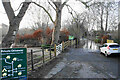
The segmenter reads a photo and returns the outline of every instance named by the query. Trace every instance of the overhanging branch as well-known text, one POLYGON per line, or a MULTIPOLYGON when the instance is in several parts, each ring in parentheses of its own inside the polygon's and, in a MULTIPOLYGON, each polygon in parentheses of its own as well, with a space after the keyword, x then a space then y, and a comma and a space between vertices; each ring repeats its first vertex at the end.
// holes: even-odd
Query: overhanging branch
POLYGON ((48 1, 48 2, 52 8, 56 11, 55 7, 48 1))
POLYGON ((23 3, 23 1, 15 11, 14 9, 14 12, 18 11, 22 5, 23 3))
POLYGON ((62 5, 61 8, 65 7, 63 6, 66 5, 66 3, 70 0, 66 0, 62 5))
POLYGON ((73 9, 70 5, 66 4, 65 5, 71 9, 73 11, 74 11, 74 12, 76 15, 77 17, 77 14, 73 9))
POLYGON ((72 10, 71 12, 69 8, 71 7, 67 6, 68 11, 72 16, 74 21, 77 23, 77 21, 76 21, 74 16, 72 12, 72 10))
POLYGON ((9 21, 13 20, 15 16, 14 12, 11 6, 11 3, 9 2, 4 2, 4 0, 2 0, 3 5, 5 9, 5 11, 7 14, 9 21))
MULTIPOLYGON (((19 19, 22 19, 26 12, 29 6, 29 5, 31 2, 23 2, 23 4, 17 16, 19 19)), ((21 20, 20 21, 21 21, 21 20)))
POLYGON ((38 6, 39 7, 41 7, 48 15, 53 23, 55 23, 50 14, 44 7, 40 5, 35 2, 30 2, 38 6))
POLYGON ((89 5, 87 4, 93 0, 90 0, 86 2, 85 2, 81 0, 77 0, 79 1, 87 7, 85 8, 88 8, 92 5, 89 5))

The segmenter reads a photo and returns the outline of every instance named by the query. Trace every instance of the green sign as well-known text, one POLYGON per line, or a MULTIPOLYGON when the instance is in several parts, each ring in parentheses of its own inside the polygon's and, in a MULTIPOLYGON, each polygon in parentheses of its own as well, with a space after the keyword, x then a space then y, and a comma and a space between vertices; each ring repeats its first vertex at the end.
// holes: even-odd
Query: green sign
POLYGON ((9 49, 1 49, 0 52, 0 63, 1 61, 0 65, 2 65, 0 68, 1 68, 0 79, 8 79, 13 80, 17 79, 22 80, 27 80, 27 59, 26 52, 26 48, 13 48, 9 49))
POLYGON ((69 40, 73 40, 74 38, 74 36, 69 36, 69 40))

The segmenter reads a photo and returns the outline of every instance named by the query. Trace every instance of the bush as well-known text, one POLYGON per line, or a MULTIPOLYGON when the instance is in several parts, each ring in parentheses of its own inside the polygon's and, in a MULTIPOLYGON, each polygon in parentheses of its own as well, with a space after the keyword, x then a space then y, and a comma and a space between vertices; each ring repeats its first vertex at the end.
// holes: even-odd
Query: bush
POLYGON ((51 47, 51 51, 54 51, 54 46, 52 46, 49 44, 45 45, 41 45, 42 48, 50 50, 50 45, 51 47))
POLYGON ((96 42, 94 43, 101 43, 101 41, 102 40, 98 39, 93 40, 96 42))
POLYGON ((52 35, 53 29, 50 29, 48 26, 45 31, 45 35, 47 39, 46 44, 50 44, 52 40, 52 35))
POLYGON ((105 35, 101 38, 103 39, 103 43, 106 43, 107 41, 108 38, 109 40, 109 36, 107 35, 105 35))
POLYGON ((39 41, 42 37, 42 31, 43 33, 42 29, 37 29, 39 30, 34 31, 34 33, 32 34, 34 38, 38 39, 39 41))
POLYGON ((119 39, 114 39, 115 44, 116 43, 119 43, 120 41, 119 39))
POLYGON ((69 36, 69 31, 65 28, 63 28, 60 32, 60 38, 59 42, 61 43, 63 41, 67 41, 69 36))
POLYGON ((45 49, 50 47, 50 45, 46 44, 48 45, 43 45, 42 43, 41 47, 45 49))

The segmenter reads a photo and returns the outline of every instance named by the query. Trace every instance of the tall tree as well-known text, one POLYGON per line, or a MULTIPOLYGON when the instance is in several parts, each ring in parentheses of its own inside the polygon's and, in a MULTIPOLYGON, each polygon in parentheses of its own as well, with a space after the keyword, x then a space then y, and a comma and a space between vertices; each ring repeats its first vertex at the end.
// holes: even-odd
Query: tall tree
POLYGON ((56 13, 56 18, 55 18, 55 21, 52 19, 51 15, 49 13, 44 7, 38 4, 36 2, 31 2, 34 3, 36 5, 44 9, 45 12, 47 13, 54 25, 54 28, 53 28, 53 33, 52 33, 52 41, 51 44, 55 44, 55 43, 58 43, 58 40, 59 40, 60 28, 61 28, 61 15, 62 15, 62 10, 65 5, 69 0, 67 0, 63 4, 62 1, 60 0, 59 1, 53 0, 51 2, 53 3, 51 4, 48 0, 49 3, 53 8, 55 10, 56 13), (54 4, 52 5, 52 4, 54 4), (53 6, 53 5, 55 5, 53 6), (55 6, 55 7, 54 7, 55 6))
POLYGON ((100 23, 100 27, 102 34, 101 32, 102 35, 107 33, 108 29, 112 26, 113 28, 113 25, 111 24, 116 23, 116 19, 117 21, 116 16, 116 12, 117 6, 116 8, 116 3, 114 2, 104 1, 106 2, 94 2, 92 6, 89 7, 90 10, 93 9, 91 10, 97 12, 93 14, 96 16, 98 23, 100 23))
POLYGON ((68 27, 70 34, 71 32, 71 36, 72 35, 77 39, 78 43, 76 46, 77 47, 78 47, 80 42, 80 38, 83 36, 86 31, 85 27, 86 19, 86 12, 84 12, 80 14, 78 14, 74 11, 76 13, 76 17, 74 16, 72 11, 74 10, 71 8, 73 10, 70 11, 69 7, 67 7, 69 12, 72 16, 73 20, 72 18, 72 25, 69 25, 69 29, 68 27))
POLYGON ((61 24, 61 20, 62 10, 65 5, 69 0, 67 0, 63 3, 62 4, 61 0, 57 1, 52 1, 55 6, 56 7, 53 7, 56 12, 56 18, 54 24, 53 32, 52 36, 52 40, 51 44, 57 43, 59 39, 60 32, 61 24))
MULTIPOLYGON (((32 3, 40 7, 47 13, 50 18, 50 19, 53 23, 54 25, 52 37, 52 41, 51 44, 58 43, 60 31, 61 25, 61 20, 62 10, 65 5, 69 0, 66 0, 66 1, 62 3, 62 1, 60 0, 51 0, 52 4, 50 2, 51 7, 52 6, 56 13, 56 16, 55 21, 54 21, 49 13, 44 7, 39 4, 38 4, 35 2, 31 2, 31 0, 25 0, 25 2, 23 2, 22 6, 17 16, 15 16, 14 12, 11 6, 10 1, 10 0, 9 1, 9 2, 4 2, 4 0, 2 2, 6 12, 9 19, 10 24, 8 33, 2 41, 3 47, 5 46, 9 46, 8 47, 14 42, 15 38, 16 35, 19 29, 19 25, 28 8, 30 4, 31 3, 32 3)), ((86 5, 85 1, 84 3, 83 1, 82 3, 86 5)))
POLYGON ((102 34, 104 32, 103 23, 103 17, 104 9, 102 4, 101 7, 101 13, 100 18, 101 24, 101 28, 102 34))
POLYGON ((118 29, 118 35, 119 45, 120 43, 120 0, 118 3, 118 10, 119 8, 118 13, 119 20, 118 29))
POLYGON ((47 13, 51 20, 54 24, 54 26, 52 38, 52 44, 55 43, 57 43, 59 39, 60 30, 61 26, 61 16, 62 10, 64 6, 67 2, 69 0, 67 0, 62 4, 61 0, 59 1, 52 1, 52 3, 56 6, 54 7, 52 6, 56 12, 56 18, 54 22, 51 16, 47 10, 42 6, 36 3, 37 2, 33 2, 26 0, 25 1, 24 3, 23 1, 23 4, 17 16, 16 17, 12 7, 11 6, 10 0, 6 2, 3 1, 5 0, 2 0, 3 5, 7 14, 9 21, 9 29, 7 34, 3 40, 2 41, 2 46, 5 47, 9 47, 14 41, 17 33, 19 29, 19 25, 27 10, 31 2, 32 3, 33 3, 38 6, 42 8, 43 8, 43 10, 47 13))
POLYGON ((16 36, 16 32, 17 33, 19 29, 19 25, 28 8, 30 3, 31 2, 29 2, 26 0, 24 1, 22 6, 18 14, 17 15, 16 17, 13 9, 11 6, 10 0, 9 0, 6 2, 3 0, 2 1, 3 5, 9 20, 9 29, 7 35, 3 38, 2 43, 2 47, 9 47, 14 41, 16 36))

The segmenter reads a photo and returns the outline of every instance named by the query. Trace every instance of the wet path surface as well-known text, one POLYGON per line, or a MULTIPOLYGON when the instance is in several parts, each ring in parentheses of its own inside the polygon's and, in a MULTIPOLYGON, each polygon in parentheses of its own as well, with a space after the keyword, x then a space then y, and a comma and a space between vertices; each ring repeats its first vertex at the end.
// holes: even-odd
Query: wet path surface
POLYGON ((51 70, 45 77, 46 78, 116 78, 118 74, 118 56, 114 56, 106 57, 102 54, 101 55, 98 49, 95 50, 87 49, 85 47, 83 48, 77 48, 79 49, 71 48, 69 49, 69 53, 68 51, 64 56, 63 59, 60 63, 56 64, 57 65, 53 68, 51 70))

